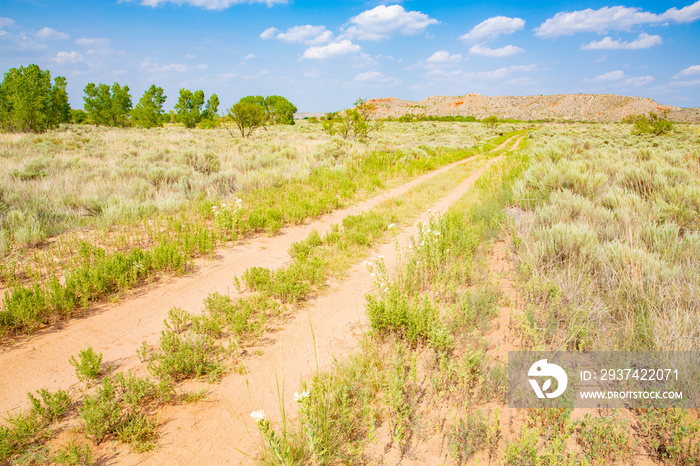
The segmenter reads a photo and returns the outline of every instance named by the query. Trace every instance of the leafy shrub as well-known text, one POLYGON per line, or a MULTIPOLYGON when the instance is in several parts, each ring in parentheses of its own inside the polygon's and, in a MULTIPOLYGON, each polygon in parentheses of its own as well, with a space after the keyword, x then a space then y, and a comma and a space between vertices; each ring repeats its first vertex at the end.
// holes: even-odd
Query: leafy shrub
POLYGON ((129 443, 137 451, 145 451, 155 447, 157 424, 147 418, 146 411, 148 402, 168 396, 168 387, 154 384, 150 380, 134 376, 129 372, 105 378, 94 394, 86 396, 82 407, 78 413, 85 422, 86 432, 90 438, 98 444, 113 435, 122 442, 129 443))
POLYGON ((60 389, 56 392, 52 393, 47 390, 42 388, 38 392, 41 398, 41 401, 29 392, 28 396, 32 405, 32 412, 40 416, 48 422, 53 422, 59 419, 63 414, 72 404, 69 394, 65 391, 60 389))
POLYGON ((184 335, 180 335, 170 330, 164 330, 161 334, 159 347, 151 353, 148 368, 149 372, 158 378, 177 381, 189 378, 195 378, 207 375, 212 378, 217 378, 222 375, 224 369, 223 363, 220 359, 221 349, 215 345, 213 339, 208 336, 191 333, 184 335))
POLYGON ((75 367, 77 378, 82 381, 86 381, 96 379, 99 375, 103 356, 102 353, 96 354, 91 346, 86 349, 79 352, 79 361, 72 355, 69 362, 75 367))
POLYGON ((631 133, 635 135, 650 134, 657 136, 667 133, 673 129, 672 123, 666 119, 668 111, 664 111, 661 116, 652 111, 647 115, 629 116, 623 121, 634 124, 631 133))

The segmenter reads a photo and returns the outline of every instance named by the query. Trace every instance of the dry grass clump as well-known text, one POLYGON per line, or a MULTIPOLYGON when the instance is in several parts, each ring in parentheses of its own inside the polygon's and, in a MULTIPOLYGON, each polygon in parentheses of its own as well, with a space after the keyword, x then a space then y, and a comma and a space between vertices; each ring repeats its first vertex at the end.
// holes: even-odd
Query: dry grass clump
POLYGON ((556 346, 572 349, 605 350, 700 350, 700 288, 700 255, 698 231, 700 227, 700 180, 692 171, 698 143, 685 134, 694 129, 685 127, 664 138, 643 138, 627 135, 617 126, 597 127, 583 136, 573 128, 549 127, 551 139, 536 135, 540 140, 533 150, 531 166, 514 187, 518 207, 532 212, 530 223, 521 222, 521 267, 535 296, 546 304, 549 333, 546 337, 556 346), (571 142, 572 135, 585 142, 571 142))

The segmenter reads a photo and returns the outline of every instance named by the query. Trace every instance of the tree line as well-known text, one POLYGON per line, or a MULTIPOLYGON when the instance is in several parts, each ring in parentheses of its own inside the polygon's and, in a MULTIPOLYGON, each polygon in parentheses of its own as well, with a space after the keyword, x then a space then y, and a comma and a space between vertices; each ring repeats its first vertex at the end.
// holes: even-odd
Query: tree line
POLYGON ((163 107, 167 97, 161 87, 152 84, 144 93, 138 103, 134 107, 129 87, 115 82, 111 86, 103 83, 88 83, 84 89, 84 109, 71 109, 68 100, 65 77, 57 76, 52 83, 50 71, 33 64, 26 67, 12 68, 5 75, 0 87, 0 130, 10 132, 42 132, 64 123, 78 123, 108 126, 137 126, 145 128, 161 127, 165 123, 180 123, 189 128, 212 128, 222 124, 228 129, 227 122, 233 122, 243 137, 249 136, 255 128, 272 124, 294 124, 293 114, 298 110, 290 101, 281 96, 246 96, 241 99, 222 116, 217 113, 220 103, 218 95, 212 94, 206 101, 203 90, 180 89, 178 100, 173 110, 166 114, 163 107))

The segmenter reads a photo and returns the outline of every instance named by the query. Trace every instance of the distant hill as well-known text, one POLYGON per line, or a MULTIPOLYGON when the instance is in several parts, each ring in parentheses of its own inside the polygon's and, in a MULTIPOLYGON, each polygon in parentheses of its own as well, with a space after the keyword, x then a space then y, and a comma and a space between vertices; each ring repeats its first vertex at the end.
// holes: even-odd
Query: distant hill
POLYGON ((502 118, 524 120, 557 120, 611 122, 619 121, 629 115, 646 114, 652 111, 659 113, 669 109, 669 118, 673 121, 700 122, 700 108, 684 108, 662 105, 649 98, 633 97, 609 94, 577 94, 518 96, 500 96, 490 97, 477 94, 468 94, 460 96, 432 96, 417 102, 406 101, 395 98, 383 98, 370 100, 377 106, 375 113, 376 118, 392 117, 397 118, 406 114, 433 116, 473 116, 480 119, 492 115, 502 118))

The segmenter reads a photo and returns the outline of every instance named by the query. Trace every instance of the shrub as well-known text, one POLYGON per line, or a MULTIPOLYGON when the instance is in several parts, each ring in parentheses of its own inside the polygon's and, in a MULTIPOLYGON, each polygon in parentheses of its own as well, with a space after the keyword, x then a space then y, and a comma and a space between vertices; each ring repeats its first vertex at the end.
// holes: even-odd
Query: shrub
POLYGON ((75 368, 78 379, 84 381, 95 379, 99 376, 102 359, 102 353, 96 354, 91 346, 86 349, 79 352, 79 361, 72 355, 70 359, 70 362, 75 368))

